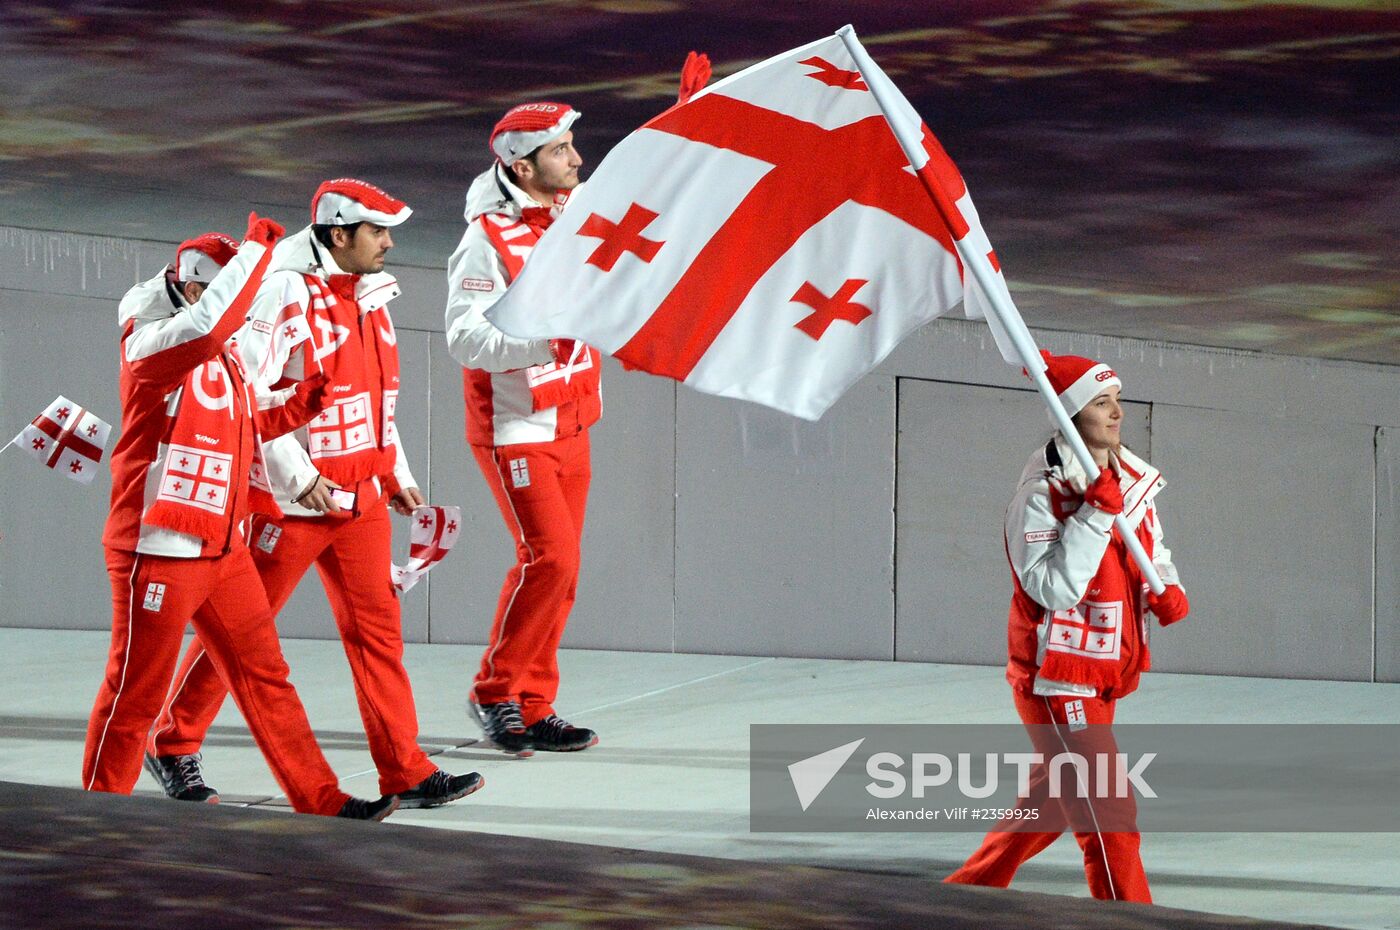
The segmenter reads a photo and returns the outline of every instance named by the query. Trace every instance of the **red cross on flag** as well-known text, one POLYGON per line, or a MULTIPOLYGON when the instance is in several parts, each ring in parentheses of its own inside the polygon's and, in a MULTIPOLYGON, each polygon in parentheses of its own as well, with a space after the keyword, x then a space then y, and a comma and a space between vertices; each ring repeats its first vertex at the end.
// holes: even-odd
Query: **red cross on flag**
MULTIPOLYGON (((814 420, 914 329, 961 304, 970 317, 984 317, 987 300, 971 276, 965 283, 960 250, 976 252, 987 282, 1012 304, 960 173, 902 95, 847 30, 786 53, 719 81, 646 123, 611 151, 536 246, 521 273, 487 315, 503 331, 522 338, 573 337, 599 347, 628 366, 673 378, 704 392, 753 401, 814 420)), ((992 327, 1006 360, 1023 364, 1001 327, 992 327)))
POLYGON ((109 424, 63 396, 59 396, 11 441, 13 445, 55 470, 76 481, 87 484, 95 478, 111 429, 109 424))
POLYGON ((391 582, 399 592, 406 592, 451 550, 460 532, 461 522, 460 508, 456 506, 424 506, 413 510, 409 560, 404 566, 391 563, 391 582))

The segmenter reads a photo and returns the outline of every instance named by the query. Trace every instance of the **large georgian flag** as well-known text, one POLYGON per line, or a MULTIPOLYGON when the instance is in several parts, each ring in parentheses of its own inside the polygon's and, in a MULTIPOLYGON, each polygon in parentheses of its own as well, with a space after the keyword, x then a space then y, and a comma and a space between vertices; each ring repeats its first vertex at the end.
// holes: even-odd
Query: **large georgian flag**
POLYGON ((109 424, 60 395, 10 442, 51 468, 80 483, 89 484, 95 478, 111 429, 109 424))
MULTIPOLYGON (((487 315, 503 332, 522 337, 574 337, 593 344, 628 366, 677 379, 701 391, 753 401, 815 420, 909 332, 962 303, 968 317, 985 317, 987 298, 968 276, 966 284, 954 240, 991 260, 986 279, 1011 302, 961 175, 909 104, 849 34, 820 40, 736 73, 651 120, 611 151, 536 247, 521 274, 487 315), (929 183, 939 184, 956 210, 946 222, 930 196, 929 183), (891 125, 912 123, 914 155, 905 155, 891 125), (883 110, 870 83, 887 103, 883 110)), ((1022 363, 998 325, 992 329, 1007 361, 1022 363)))

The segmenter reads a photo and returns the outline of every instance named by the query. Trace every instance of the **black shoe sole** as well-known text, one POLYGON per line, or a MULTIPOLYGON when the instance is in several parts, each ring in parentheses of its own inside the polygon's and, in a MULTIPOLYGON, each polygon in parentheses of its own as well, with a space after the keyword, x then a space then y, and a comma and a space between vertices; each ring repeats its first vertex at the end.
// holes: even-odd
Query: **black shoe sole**
POLYGON ((483 738, 483 748, 493 748, 507 754, 523 759, 532 756, 540 747, 533 746, 515 749, 502 746, 493 741, 488 735, 483 738))
POLYGON ((407 798, 401 793, 399 797, 399 809, 428 809, 442 806, 473 794, 485 786, 486 780, 480 777, 477 781, 461 792, 439 798, 407 798))
POLYGON ((535 750, 543 752, 579 752, 595 746, 599 744, 599 738, 595 735, 592 740, 584 744, 567 746, 553 746, 537 743, 535 745, 535 750))
POLYGON ((387 807, 381 812, 369 819, 373 822, 381 822, 387 818, 393 813, 400 808, 401 804, 399 799, 395 797, 392 804, 387 807))

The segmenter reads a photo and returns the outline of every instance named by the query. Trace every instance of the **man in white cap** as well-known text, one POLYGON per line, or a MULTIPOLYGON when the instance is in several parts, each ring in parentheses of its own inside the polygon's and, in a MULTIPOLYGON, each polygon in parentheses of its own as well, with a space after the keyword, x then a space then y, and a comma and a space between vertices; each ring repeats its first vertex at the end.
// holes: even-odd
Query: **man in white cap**
MULTIPOLYGON (((144 745, 174 672, 184 632, 191 621, 211 652, 209 665, 231 688, 256 742, 295 810, 379 821, 398 805, 392 795, 371 802, 343 793, 316 742, 300 700, 287 677, 271 609, 242 534, 250 517, 278 509, 261 480, 259 429, 268 438, 307 421, 324 403, 316 387, 279 394, 262 413, 229 338, 241 326, 283 228, 253 215, 243 244, 213 232, 182 243, 174 266, 131 289, 120 302, 122 433, 112 455, 112 504, 103 537, 113 594, 113 635, 107 668, 89 721, 83 761, 83 785, 87 790, 129 793, 139 776, 144 745), (277 408, 283 419, 274 426, 273 401, 296 401, 277 408)), ((193 773, 179 759, 149 760, 158 779, 179 782, 181 799, 210 803, 219 798, 198 776, 196 756, 193 773)))
MULTIPOLYGON (((405 516, 425 503, 405 459, 394 422, 400 380, 396 336, 386 305, 401 292, 394 276, 384 273, 385 255, 393 246, 390 229, 410 217, 411 208, 374 186, 353 178, 323 182, 311 204, 312 224, 281 243, 239 338, 239 349, 261 389, 270 390, 323 374, 331 404, 305 427, 267 444, 268 477, 286 518, 257 520, 252 527, 253 555, 274 611, 280 610, 313 562, 321 576, 351 667, 359 707, 383 795, 398 795, 403 807, 435 807, 468 795, 485 783, 477 772, 453 777, 432 763, 417 743, 418 725, 410 681, 403 665, 400 607, 390 579, 391 528, 386 504, 405 516), (307 330, 312 338, 294 343, 307 330)), ((197 751, 225 693, 196 644, 186 655, 165 711, 152 734, 152 755, 189 756, 197 751)))
POLYGON ((489 141, 496 163, 472 182, 466 199, 467 230, 450 262, 446 326, 449 351, 464 368, 467 439, 515 543, 516 563, 507 574, 469 704, 487 736, 502 750, 522 756, 538 751, 582 750, 597 743, 596 733, 558 718, 553 707, 559 684, 557 650, 576 592, 582 531, 591 474, 588 430, 601 416, 598 352, 572 340, 533 340, 508 337, 483 316, 520 271, 536 240, 560 213, 578 184, 582 160, 574 146, 571 127, 581 114, 565 103, 537 102, 514 107, 496 124, 489 141))

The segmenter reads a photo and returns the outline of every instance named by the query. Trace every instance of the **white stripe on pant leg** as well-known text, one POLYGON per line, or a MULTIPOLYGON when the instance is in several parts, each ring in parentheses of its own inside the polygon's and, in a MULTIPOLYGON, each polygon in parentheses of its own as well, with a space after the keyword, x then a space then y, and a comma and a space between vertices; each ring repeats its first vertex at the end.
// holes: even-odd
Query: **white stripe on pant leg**
MULTIPOLYGON (((496 645, 489 650, 486 657, 488 677, 495 678, 494 656, 503 642, 506 623, 515 600, 523 586, 527 567, 536 558, 533 549, 528 542, 525 531, 505 483, 505 477, 501 469, 500 463, 496 463, 497 476, 503 493, 509 505, 518 530, 520 543, 526 547, 529 557, 528 563, 521 565, 520 579, 502 614, 496 645)), ((495 458, 493 453, 493 463, 495 458)))
POLYGON ((97 747, 94 753, 92 774, 84 790, 91 790, 98 770, 102 750, 108 730, 124 685, 134 636, 134 614, 135 580, 139 566, 140 553, 135 556, 128 584, 129 590, 127 636, 127 641, 119 684, 115 695, 97 747))
MULTIPOLYGON (((1112 877, 1110 864, 1107 855, 1106 848, 1096 815, 1094 811, 1089 789, 1077 767, 1075 767, 1077 780, 1089 809, 1094 826, 1094 832, 1099 841, 1100 853, 1103 859, 1110 890, 1114 900, 1119 900, 1116 891, 1112 877)), ((1071 752, 1059 728, 1059 724, 1055 719, 1054 710, 1047 696, 1043 699, 1050 714, 1053 727, 1066 753, 1071 752)), ((1087 709, 1085 714, 1087 722, 1087 709)))
POLYGON ((173 682, 163 706, 162 717, 157 720, 157 728, 151 735, 149 742, 154 754, 158 753, 157 741, 162 734, 172 729, 174 724, 173 715, 173 706, 179 695, 183 690, 190 676, 199 663, 207 658, 209 653, 202 646, 199 656, 191 663, 184 676, 177 681, 173 682))

